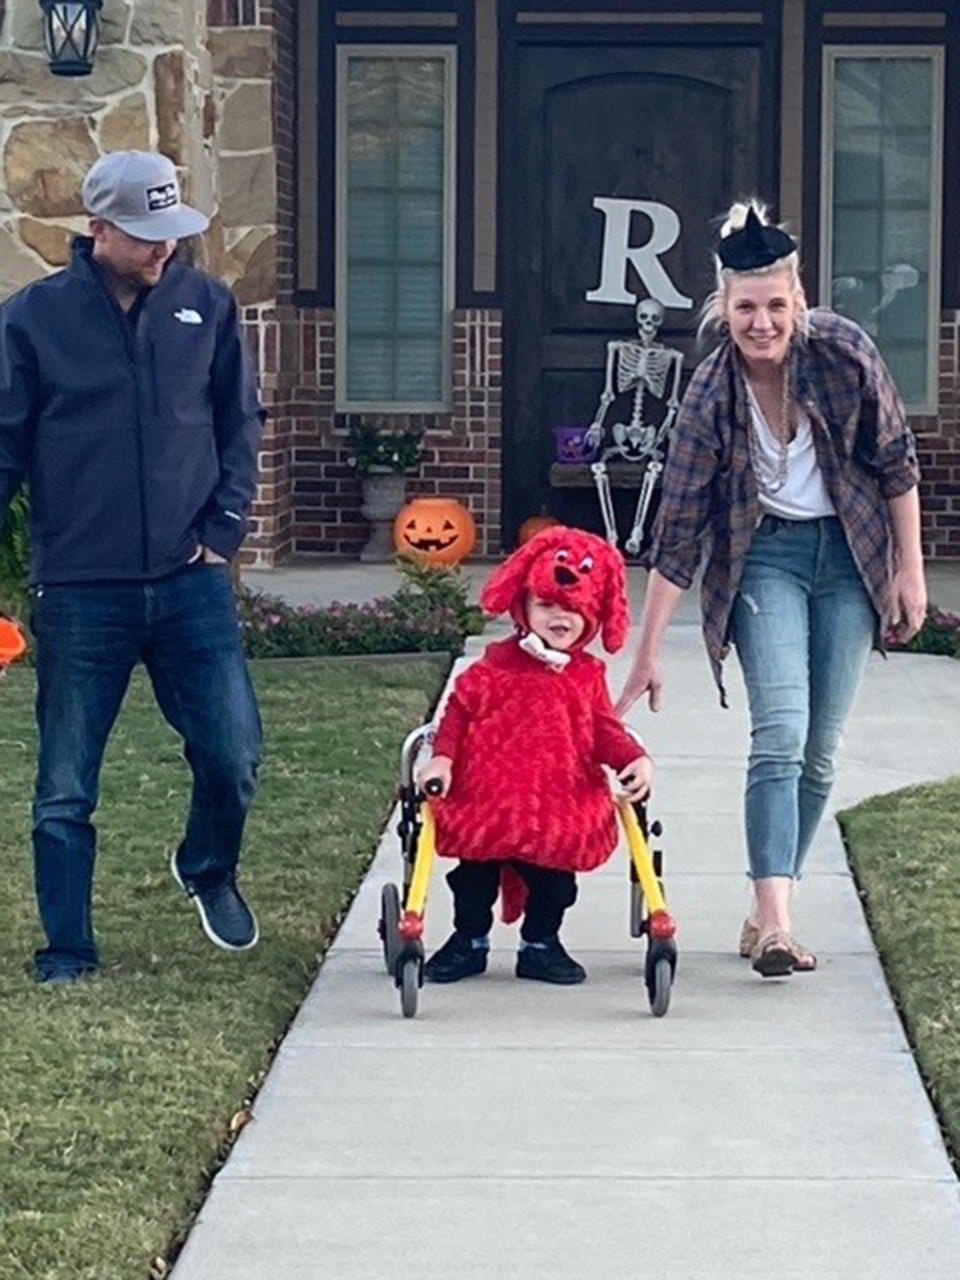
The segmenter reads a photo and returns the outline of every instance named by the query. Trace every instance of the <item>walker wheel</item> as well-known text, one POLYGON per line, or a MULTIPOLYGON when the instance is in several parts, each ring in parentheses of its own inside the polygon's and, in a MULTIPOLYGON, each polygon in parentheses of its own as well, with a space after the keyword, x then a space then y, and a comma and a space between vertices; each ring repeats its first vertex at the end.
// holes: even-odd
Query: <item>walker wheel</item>
POLYGON ((404 1018, 413 1018, 417 1011, 421 963, 418 957, 410 957, 403 962, 400 977, 401 1007, 404 1018))
POLYGON ((387 972, 392 975, 395 971, 399 948, 398 924, 400 913, 400 902, 398 889, 392 882, 383 886, 381 893, 381 917, 379 923, 379 931, 382 942, 384 961, 387 972))
POLYGON ((660 1018, 666 1014, 670 1003, 673 973, 669 957, 663 956, 657 959, 647 980, 648 993, 652 1015, 660 1018))

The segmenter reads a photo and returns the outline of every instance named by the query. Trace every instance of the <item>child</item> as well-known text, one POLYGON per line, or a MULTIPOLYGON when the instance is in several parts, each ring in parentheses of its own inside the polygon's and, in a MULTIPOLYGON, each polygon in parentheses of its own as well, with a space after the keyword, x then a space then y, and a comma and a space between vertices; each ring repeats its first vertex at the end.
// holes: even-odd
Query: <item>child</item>
POLYGON ((591 870, 607 860, 618 842, 614 807, 602 764, 613 768, 629 799, 640 800, 649 792, 652 769, 648 756, 614 716, 606 686, 604 663, 583 650, 599 631, 608 652, 619 650, 626 638, 628 613, 623 562, 618 552, 597 536, 557 525, 539 533, 497 569, 481 593, 481 605, 492 615, 508 611, 518 627, 516 636, 492 644, 456 681, 434 741, 434 757, 418 772, 418 784, 438 783, 440 799, 434 801, 438 854, 461 858, 447 879, 454 896, 454 933, 426 964, 425 975, 432 982, 452 982, 485 971, 493 905, 502 886, 505 922, 524 915, 516 976, 561 984, 582 983, 587 973, 566 951, 557 937, 565 911, 577 898, 575 872, 591 870))

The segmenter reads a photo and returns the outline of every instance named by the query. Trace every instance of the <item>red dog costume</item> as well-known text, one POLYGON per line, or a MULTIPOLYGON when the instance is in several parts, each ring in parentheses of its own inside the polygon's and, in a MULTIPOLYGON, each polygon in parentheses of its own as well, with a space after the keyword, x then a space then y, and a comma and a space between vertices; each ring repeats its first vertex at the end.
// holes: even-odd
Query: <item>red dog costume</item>
MULTIPOLYGON (((434 753, 453 759, 453 779, 448 797, 435 803, 438 853, 470 861, 516 858, 541 867, 571 871, 589 871, 607 860, 618 842, 614 808, 602 764, 619 771, 645 752, 615 717, 606 686, 604 663, 582 650, 599 632, 607 652, 616 652, 625 642, 629 620, 623 560, 617 551, 594 535, 560 526, 544 530, 508 558, 484 587, 479 602, 491 614, 510 612, 520 634, 488 646, 483 656, 456 680, 434 742, 434 753), (541 659, 520 646, 527 632, 526 605, 530 595, 560 605, 583 616, 586 626, 563 667, 552 665, 550 650, 541 659)), ((504 918, 517 918, 513 891, 504 918)))

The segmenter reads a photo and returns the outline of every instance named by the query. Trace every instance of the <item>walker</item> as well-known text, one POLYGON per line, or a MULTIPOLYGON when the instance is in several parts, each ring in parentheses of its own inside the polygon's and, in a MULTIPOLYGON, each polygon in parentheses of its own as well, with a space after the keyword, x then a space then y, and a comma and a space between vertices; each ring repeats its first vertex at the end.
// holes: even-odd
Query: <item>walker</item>
MULTIPOLYGON (((381 891, 381 913, 378 927, 386 970, 393 978, 399 993, 403 1017, 412 1018, 417 1012, 419 991, 423 984, 424 949, 423 936, 426 896, 435 853, 435 827, 428 794, 439 794, 439 783, 428 784, 427 796, 415 785, 414 772, 418 751, 432 738, 432 726, 423 724, 405 738, 401 753, 400 818, 397 830, 400 840, 403 871, 402 887, 388 882, 381 891)), ((630 936, 647 939, 644 974, 651 1014, 661 1018, 668 1010, 677 963, 676 924, 666 908, 662 883, 662 850, 649 850, 648 835, 658 838, 663 832, 659 820, 648 827, 645 801, 634 805, 622 797, 615 801, 630 853, 630 936)))

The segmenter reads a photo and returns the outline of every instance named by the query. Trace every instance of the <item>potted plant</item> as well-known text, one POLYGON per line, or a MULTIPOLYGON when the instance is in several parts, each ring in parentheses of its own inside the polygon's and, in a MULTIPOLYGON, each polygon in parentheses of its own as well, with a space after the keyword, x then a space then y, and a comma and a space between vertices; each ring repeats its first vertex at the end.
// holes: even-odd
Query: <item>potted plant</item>
POLYGON ((361 513, 372 525, 372 533, 359 555, 362 561, 388 561, 393 558, 392 535, 392 521, 404 504, 406 491, 406 476, 418 466, 423 456, 422 434, 417 431, 392 432, 383 430, 369 421, 350 425, 348 433, 348 463, 360 478, 363 497, 361 513))

